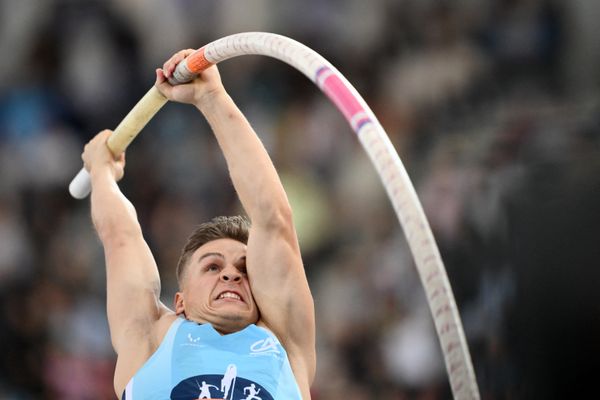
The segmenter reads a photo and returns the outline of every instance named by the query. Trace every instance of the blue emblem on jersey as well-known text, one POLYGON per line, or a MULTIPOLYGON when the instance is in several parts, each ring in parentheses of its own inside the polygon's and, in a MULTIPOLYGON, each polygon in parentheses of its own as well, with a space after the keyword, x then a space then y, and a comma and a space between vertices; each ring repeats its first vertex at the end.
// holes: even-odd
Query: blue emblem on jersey
POLYGON ((238 400, 274 400, 271 395, 263 386, 244 378, 235 376, 235 366, 229 366, 233 367, 234 374, 230 374, 231 369, 224 375, 200 375, 188 378, 184 380, 174 387, 170 395, 171 400, 188 400, 211 399, 238 400))

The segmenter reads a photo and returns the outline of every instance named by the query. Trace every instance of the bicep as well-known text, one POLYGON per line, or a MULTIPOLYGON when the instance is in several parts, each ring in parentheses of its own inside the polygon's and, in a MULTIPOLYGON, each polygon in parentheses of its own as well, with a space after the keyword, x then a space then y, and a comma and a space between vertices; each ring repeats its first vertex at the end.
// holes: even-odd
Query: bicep
POLYGON ((253 294, 261 315, 262 322, 275 333, 287 349, 298 349, 300 353, 310 358, 314 355, 315 339, 315 323, 314 304, 302 262, 298 243, 293 226, 276 230, 255 228, 254 225, 250 232, 247 254, 247 267, 253 294))
POLYGON ((104 242, 104 247, 107 275, 107 309, 111 338, 116 351, 119 352, 120 344, 125 336, 129 335, 133 332, 141 332, 151 328, 152 324, 158 320, 164 311, 164 306, 159 302, 160 290, 160 281, 157 266, 150 250, 140 234, 132 237, 115 237, 104 242))

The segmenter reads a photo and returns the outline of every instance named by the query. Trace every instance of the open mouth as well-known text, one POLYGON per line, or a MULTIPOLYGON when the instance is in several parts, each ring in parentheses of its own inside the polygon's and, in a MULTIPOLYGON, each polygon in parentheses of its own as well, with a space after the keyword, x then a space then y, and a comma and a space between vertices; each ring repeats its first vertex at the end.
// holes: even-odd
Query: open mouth
POLYGON ((216 298, 216 300, 235 301, 237 301, 244 302, 244 301, 240 294, 234 291, 228 290, 221 292, 216 298))

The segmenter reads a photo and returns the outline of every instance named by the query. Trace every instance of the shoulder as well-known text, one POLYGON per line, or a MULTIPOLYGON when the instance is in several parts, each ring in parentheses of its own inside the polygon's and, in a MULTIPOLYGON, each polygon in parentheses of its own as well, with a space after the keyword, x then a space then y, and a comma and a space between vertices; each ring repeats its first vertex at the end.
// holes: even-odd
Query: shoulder
POLYGON ((162 315, 153 325, 151 333, 151 337, 149 338, 152 342, 152 347, 156 350, 160 345, 164 339, 167 333, 175 321, 182 319, 175 314, 175 313, 169 310, 162 315))
POLYGON ((285 352, 295 375, 297 379, 306 377, 308 381, 312 382, 316 361, 316 355, 315 348, 304 344, 297 343, 287 337, 279 337, 263 320, 259 320, 255 325, 260 329, 267 332, 285 352))
MULTIPOLYGON (((309 347, 305 345, 301 345, 285 338, 279 338, 269 327, 264 321, 260 320, 256 324, 257 327, 267 332, 285 352, 294 377, 304 398, 310 398, 310 387, 314 379, 316 367, 316 352, 314 347, 309 347)), ((260 350, 265 351, 265 349, 275 346, 274 342, 265 342, 260 344, 260 350)))
POLYGON ((130 380, 137 372, 159 348, 170 328, 178 318, 176 314, 172 312, 166 312, 150 326, 140 324, 136 326, 131 326, 125 337, 124 342, 121 350, 118 354, 114 379, 115 389, 117 393, 122 393, 125 387, 130 380))

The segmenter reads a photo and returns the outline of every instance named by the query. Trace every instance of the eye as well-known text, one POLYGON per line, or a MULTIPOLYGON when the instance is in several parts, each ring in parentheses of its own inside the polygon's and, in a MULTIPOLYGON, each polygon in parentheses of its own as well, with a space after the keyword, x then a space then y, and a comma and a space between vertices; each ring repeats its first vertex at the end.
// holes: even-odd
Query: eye
POLYGON ((213 263, 208 265, 207 264, 206 271, 213 272, 218 272, 220 269, 219 265, 213 263))

